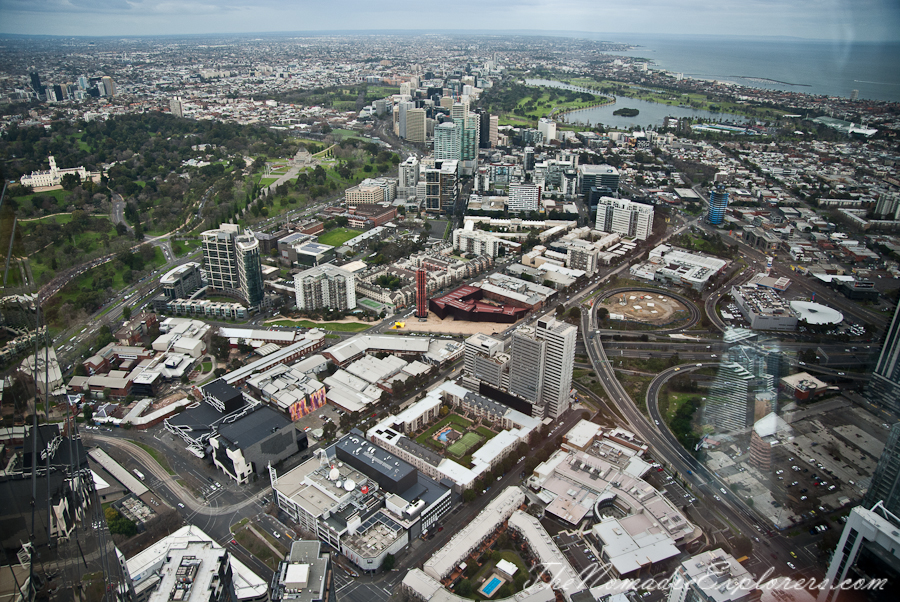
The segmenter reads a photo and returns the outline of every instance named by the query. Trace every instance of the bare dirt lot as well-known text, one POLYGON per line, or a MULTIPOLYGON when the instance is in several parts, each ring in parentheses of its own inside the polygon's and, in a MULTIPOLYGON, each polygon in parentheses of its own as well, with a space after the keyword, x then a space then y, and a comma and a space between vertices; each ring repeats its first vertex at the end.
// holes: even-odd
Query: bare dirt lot
POLYGON ((687 315, 688 310, 682 303, 664 294, 658 293, 651 294, 635 291, 630 291, 606 299, 601 302, 611 314, 619 314, 624 315, 626 320, 638 321, 650 324, 667 324, 687 315), (621 305, 624 297, 625 304, 621 305))
POLYGON ((387 331, 388 334, 395 334, 417 332, 423 332, 443 334, 452 334, 469 335, 480 333, 491 335, 497 334, 514 325, 512 324, 482 322, 458 321, 451 317, 442 320, 433 313, 429 311, 427 319, 423 322, 413 316, 406 320, 397 321, 403 324, 403 328, 392 328, 387 331))

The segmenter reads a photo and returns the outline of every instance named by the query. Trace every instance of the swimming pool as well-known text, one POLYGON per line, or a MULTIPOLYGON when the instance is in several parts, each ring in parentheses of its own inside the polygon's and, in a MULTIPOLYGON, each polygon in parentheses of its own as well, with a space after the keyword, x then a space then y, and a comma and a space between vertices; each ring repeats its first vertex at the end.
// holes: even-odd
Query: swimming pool
POLYGON ((484 595, 489 596, 493 593, 496 588, 500 585, 502 581, 498 577, 494 576, 482 589, 484 595))

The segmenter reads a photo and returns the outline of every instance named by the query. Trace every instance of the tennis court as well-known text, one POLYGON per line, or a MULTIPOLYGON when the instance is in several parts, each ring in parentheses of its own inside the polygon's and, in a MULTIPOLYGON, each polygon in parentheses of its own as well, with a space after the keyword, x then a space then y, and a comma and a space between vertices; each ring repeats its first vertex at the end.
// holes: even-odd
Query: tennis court
POLYGON ((484 439, 481 435, 473 432, 468 432, 460 440, 447 447, 448 452, 458 457, 466 455, 470 449, 474 448, 477 445, 484 439))

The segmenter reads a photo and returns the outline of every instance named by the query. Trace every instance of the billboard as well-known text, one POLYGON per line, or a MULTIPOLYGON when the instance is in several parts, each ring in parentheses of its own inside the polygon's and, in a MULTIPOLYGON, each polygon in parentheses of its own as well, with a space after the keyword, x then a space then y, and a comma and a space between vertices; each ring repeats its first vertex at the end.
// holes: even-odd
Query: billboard
POLYGON ((307 395, 302 399, 299 400, 289 407, 290 416, 292 421, 296 421, 309 414, 319 409, 325 405, 326 401, 326 394, 325 387, 323 386, 314 392, 307 395))

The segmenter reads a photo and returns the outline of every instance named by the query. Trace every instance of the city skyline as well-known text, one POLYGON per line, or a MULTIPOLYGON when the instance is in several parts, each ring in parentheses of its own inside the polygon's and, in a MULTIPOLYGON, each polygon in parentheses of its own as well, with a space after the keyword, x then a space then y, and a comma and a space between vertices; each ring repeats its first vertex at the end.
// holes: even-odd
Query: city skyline
POLYGON ((637 35, 675 34, 686 35, 730 35, 739 21, 738 35, 841 41, 845 43, 900 41, 900 6, 889 0, 833 0, 823 3, 804 0, 786 5, 768 0, 733 2, 639 0, 625 4, 584 0, 510 2, 506 0, 461 3, 450 14, 438 7, 406 1, 394 4, 389 8, 351 0, 325 5, 303 2, 294 7, 272 1, 221 0, 175 3, 165 0, 102 3, 89 0, 0 0, 1 34, 80 36, 90 37, 100 31, 109 36, 131 36, 297 32, 452 31, 582 34, 637 35))

